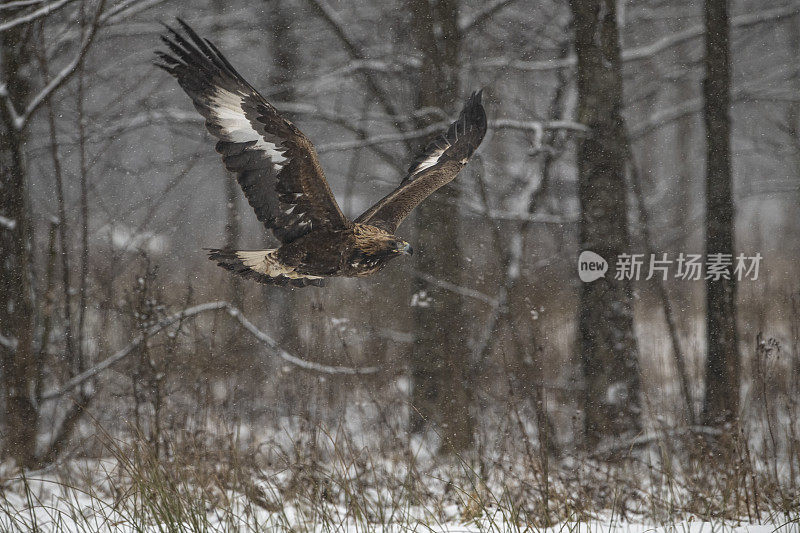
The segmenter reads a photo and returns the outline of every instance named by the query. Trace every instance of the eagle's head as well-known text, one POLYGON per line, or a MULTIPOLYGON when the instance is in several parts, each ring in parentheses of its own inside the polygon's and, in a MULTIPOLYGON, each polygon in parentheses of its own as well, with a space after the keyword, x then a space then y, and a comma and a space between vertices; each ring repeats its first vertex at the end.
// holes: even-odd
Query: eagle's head
POLYGON ((393 246, 392 252, 396 254, 407 255, 413 255, 413 249, 409 243, 401 239, 397 239, 394 243, 394 248, 393 246))
POLYGON ((357 225, 355 233, 355 248, 351 263, 354 268, 369 270, 375 267, 379 268, 391 259, 403 255, 411 255, 413 251, 409 243, 381 229, 366 225, 357 225))
POLYGON ((365 255, 385 259, 401 255, 413 255, 413 249, 409 243, 396 237, 395 236, 376 236, 365 242, 361 241, 363 245, 359 248, 365 255))

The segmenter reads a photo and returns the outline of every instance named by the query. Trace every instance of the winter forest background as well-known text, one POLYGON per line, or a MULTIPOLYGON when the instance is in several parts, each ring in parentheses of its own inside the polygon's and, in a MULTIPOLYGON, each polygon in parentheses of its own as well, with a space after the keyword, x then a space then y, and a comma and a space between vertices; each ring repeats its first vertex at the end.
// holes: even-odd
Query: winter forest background
POLYGON ((0 530, 23 531, 68 515, 87 530, 160 523, 167 530, 329 529, 422 523, 427 528, 455 522, 482 529, 541 527, 599 517, 664 524, 688 519, 798 524, 800 504, 800 92, 800 4, 794 1, 656 0, 460 0, 348 1, 6 0, 0 8, 0 530), (478 153, 455 181, 424 203, 399 230, 416 254, 366 279, 335 279, 324 288, 286 289, 237 279, 207 260, 203 247, 263 248, 271 240, 224 169, 198 114, 173 79, 150 64, 161 34, 179 16, 215 43, 245 78, 312 140, 344 214, 353 218, 394 187, 423 144, 450 122, 471 90, 482 88, 490 129, 478 153), (716 253, 762 255, 757 280, 681 280, 674 262, 667 278, 648 277, 649 256, 716 253), (583 284, 576 269, 581 250, 594 250, 610 262, 605 279, 583 284), (645 254, 640 279, 615 279, 615 257, 625 253, 645 254))

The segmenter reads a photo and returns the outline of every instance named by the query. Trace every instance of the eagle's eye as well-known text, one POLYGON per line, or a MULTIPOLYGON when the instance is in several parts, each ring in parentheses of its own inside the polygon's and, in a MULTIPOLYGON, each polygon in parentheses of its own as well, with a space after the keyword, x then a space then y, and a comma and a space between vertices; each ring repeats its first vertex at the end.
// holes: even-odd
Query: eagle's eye
POLYGON ((396 241, 394 251, 401 254, 408 255, 413 255, 413 250, 409 243, 402 241, 396 241))

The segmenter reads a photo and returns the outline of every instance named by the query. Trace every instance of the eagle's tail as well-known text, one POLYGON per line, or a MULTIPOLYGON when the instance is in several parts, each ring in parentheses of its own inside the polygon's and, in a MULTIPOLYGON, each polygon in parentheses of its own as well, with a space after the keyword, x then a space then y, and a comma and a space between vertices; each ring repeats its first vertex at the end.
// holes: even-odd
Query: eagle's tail
POLYGON ((240 250, 208 249, 209 259, 216 261, 218 265, 239 275, 265 284, 288 285, 295 287, 303 287, 309 285, 324 286, 324 277, 306 275, 296 272, 295 268, 281 263, 277 256, 277 249, 263 250, 240 250))

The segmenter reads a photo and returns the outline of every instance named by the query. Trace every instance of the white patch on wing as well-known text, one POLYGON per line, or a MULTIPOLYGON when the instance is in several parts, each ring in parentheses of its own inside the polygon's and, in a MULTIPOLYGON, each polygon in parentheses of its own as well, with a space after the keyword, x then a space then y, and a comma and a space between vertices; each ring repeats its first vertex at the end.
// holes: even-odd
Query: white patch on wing
POLYGON ((443 149, 436 150, 428 157, 419 163, 413 171, 412 175, 415 175, 433 166, 438 163, 439 159, 447 148, 443 149))
POLYGON ((321 276, 306 275, 296 272, 294 268, 281 263, 276 256, 277 249, 270 250, 250 251, 237 251, 236 256, 241 260, 243 265, 251 269, 256 272, 272 277, 276 277, 283 276, 292 279, 298 279, 302 278, 311 279, 321 279, 321 276))
POLYGON ((234 93, 217 89, 211 98, 212 109, 218 122, 227 138, 231 142, 249 142, 256 141, 255 148, 263 152, 273 164, 282 167, 288 160, 283 154, 285 149, 265 140, 252 126, 242 110, 242 98, 234 93))

